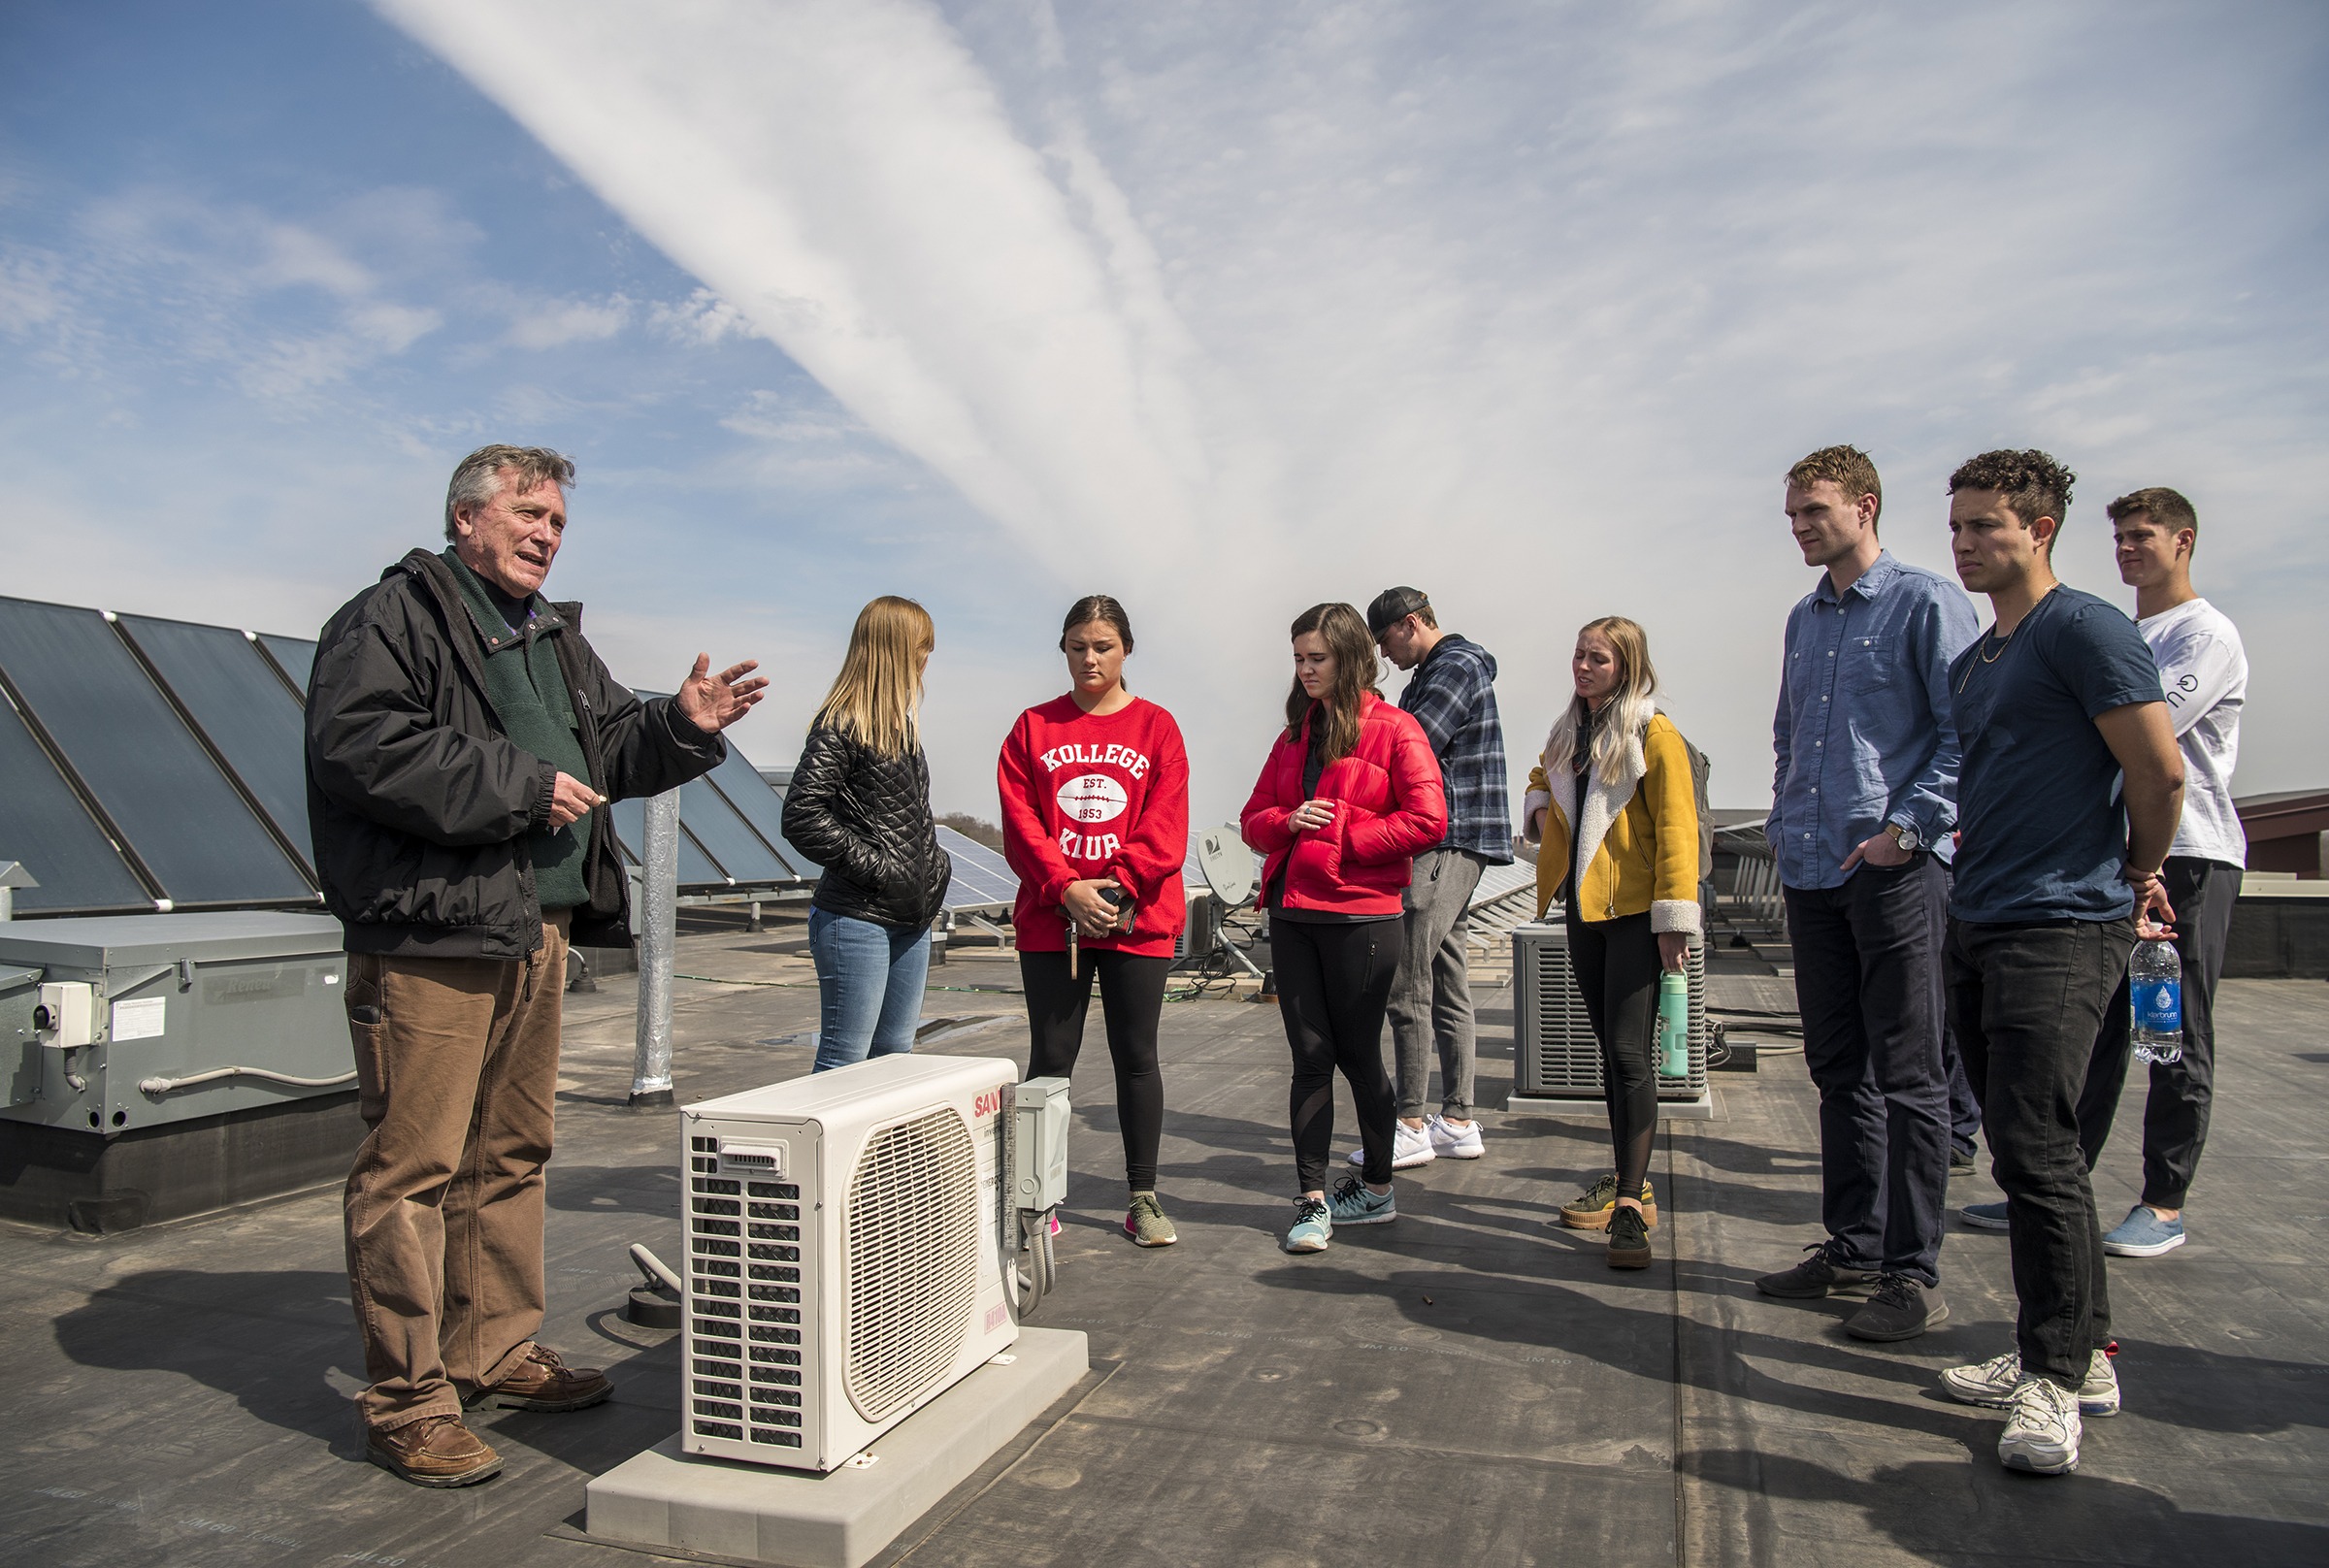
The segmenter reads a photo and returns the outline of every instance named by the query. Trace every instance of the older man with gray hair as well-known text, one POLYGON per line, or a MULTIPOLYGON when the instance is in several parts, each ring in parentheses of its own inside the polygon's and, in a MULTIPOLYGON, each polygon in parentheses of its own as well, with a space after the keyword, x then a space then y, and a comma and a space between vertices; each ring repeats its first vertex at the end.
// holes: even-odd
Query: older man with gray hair
POLYGON ((315 866, 351 956, 345 998, 367 1134, 345 1188, 345 1250, 370 1385, 361 1396, 369 1459, 422 1486, 463 1486, 499 1473, 501 1458, 464 1424, 465 1404, 564 1412, 601 1403, 611 1389, 599 1370, 570 1367, 534 1338, 544 1317, 544 1170, 550 1152, 568 943, 627 944, 627 879, 605 808, 617 799, 662 793, 709 770, 726 756, 720 733, 757 703, 766 685, 749 661, 713 675, 703 654, 675 696, 643 703, 614 681, 581 636, 579 604, 549 603, 539 592, 561 546, 573 462, 547 448, 487 445, 461 461, 447 490, 444 552, 414 549, 330 619, 320 635, 306 712, 308 799, 315 866))

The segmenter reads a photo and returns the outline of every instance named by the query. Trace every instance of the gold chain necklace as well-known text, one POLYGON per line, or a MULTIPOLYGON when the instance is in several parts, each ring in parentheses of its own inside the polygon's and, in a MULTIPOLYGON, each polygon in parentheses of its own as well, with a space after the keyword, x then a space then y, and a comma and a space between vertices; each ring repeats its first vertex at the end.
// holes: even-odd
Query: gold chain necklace
POLYGON ((1987 652, 1990 640, 1989 634, 1984 633, 1981 646, 1977 651, 1977 661, 1969 662, 1957 689, 1957 695, 1963 695, 1977 667, 1981 665, 1994 664, 2010 646, 2013 633, 1998 641, 1996 653, 1987 652))

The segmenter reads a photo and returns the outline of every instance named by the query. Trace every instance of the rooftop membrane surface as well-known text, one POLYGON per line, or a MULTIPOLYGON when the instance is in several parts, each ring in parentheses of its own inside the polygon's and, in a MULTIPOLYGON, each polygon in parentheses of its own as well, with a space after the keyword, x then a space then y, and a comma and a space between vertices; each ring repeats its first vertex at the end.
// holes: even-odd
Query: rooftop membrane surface
MULTIPOLYGON (((1486 1158, 1400 1173, 1398 1223, 1344 1231, 1318 1257, 1278 1251, 1292 1196, 1283 1034, 1273 1006, 1225 998, 1168 1003, 1162 1035, 1168 1107, 1160 1186, 1181 1243, 1140 1252, 1122 1238, 1122 1158, 1097 1008, 1080 1070, 1060 1287, 1030 1321, 1088 1333, 1096 1374, 876 1560, 939 1565, 1354 1565, 2062 1563, 2324 1564, 2329 1551, 2329 987, 2318 981, 2229 981, 2222 987, 2218 1099, 2183 1249, 2111 1266, 2125 1414, 2088 1421, 2080 1472, 2057 1480, 2003 1472, 1993 1452, 2001 1417, 1946 1399, 1934 1374, 2010 1348, 2013 1305, 2004 1235, 1951 1225, 1942 1259, 1950 1321, 1917 1341, 1876 1347, 1841 1333, 1851 1301, 1773 1301, 1752 1286, 1820 1236, 1815 1098, 1797 1054, 1717 1076, 1718 1117, 1664 1125, 1653 1171, 1661 1217, 1648 1272, 1610 1271, 1596 1237, 1546 1224, 1609 1159, 1600 1114, 1484 1113, 1486 1158)), ((0 1561, 68 1568, 142 1563, 620 1568, 648 1558, 582 1538, 584 1482, 672 1433, 679 1421, 676 1340, 621 1322, 631 1241, 678 1257, 674 1117, 628 1109, 635 993, 614 976, 594 996, 571 996, 549 1198, 547 1343, 613 1376, 614 1399, 580 1414, 474 1414, 508 1464, 499 1479, 458 1491, 420 1490, 365 1462, 353 1405, 362 1368, 343 1270, 337 1190, 104 1239, 0 1225, 0 1561)), ((675 1079, 686 1102, 805 1072, 816 1003, 801 925, 683 936, 677 984, 675 1079)), ((924 1050, 1025 1058, 1011 957, 962 949, 933 972, 924 1050)), ((1482 1105, 1501 1106, 1510 1086, 1510 991, 1480 990, 1482 1105)), ((2108 1225, 2135 1200, 2139 1110, 2126 1106, 2096 1184, 2108 1225)), ((1951 1187, 1952 1205, 1996 1197, 1985 1161, 1951 1187)), ((1785 999, 1785 981, 1738 976, 1741 996, 1785 999)))

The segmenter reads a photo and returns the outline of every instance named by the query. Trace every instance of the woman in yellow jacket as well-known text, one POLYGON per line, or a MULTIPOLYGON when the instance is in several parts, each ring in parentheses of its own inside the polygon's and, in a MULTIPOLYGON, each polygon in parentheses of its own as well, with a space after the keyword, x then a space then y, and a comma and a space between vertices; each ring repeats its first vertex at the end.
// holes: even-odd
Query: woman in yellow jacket
POLYGON ((1554 726, 1525 798, 1525 832, 1541 843, 1537 874, 1539 917, 1557 897, 1564 902, 1570 963, 1600 1050, 1616 1168, 1561 1211, 1564 1225, 1607 1231, 1611 1267, 1643 1268, 1652 1260, 1648 1232, 1657 1218, 1647 1175, 1657 1116, 1656 1066, 1657 1000, 1660 971, 1684 969, 1689 941, 1700 930, 1699 835, 1690 765, 1683 737, 1652 702, 1657 683, 1642 627, 1624 617, 1603 617, 1581 629, 1572 658, 1574 699, 1554 726))

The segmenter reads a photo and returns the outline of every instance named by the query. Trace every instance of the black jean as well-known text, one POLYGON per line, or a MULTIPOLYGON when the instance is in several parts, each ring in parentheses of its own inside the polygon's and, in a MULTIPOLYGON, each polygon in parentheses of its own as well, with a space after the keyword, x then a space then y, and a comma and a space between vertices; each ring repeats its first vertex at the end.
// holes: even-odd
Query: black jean
POLYGON ((1300 1192, 1324 1192, 1333 1134, 1333 1076, 1338 1070, 1350 1087, 1359 1123, 1365 1181, 1378 1187, 1392 1182, 1395 1095, 1385 1065, 1382 1039, 1386 1011, 1404 947, 1404 918, 1349 923, 1304 923, 1273 915, 1270 922, 1270 947, 1282 1020, 1293 1056, 1290 1118, 1300 1192))
POLYGON ((1572 971, 1600 1049, 1605 1098, 1613 1146, 1613 1165, 1620 1195, 1637 1194, 1648 1174, 1658 1117, 1656 1064, 1657 990, 1662 966, 1648 912, 1598 922, 1581 921, 1572 910, 1565 924, 1572 971))
POLYGON ((1945 1013, 1941 955, 1946 930, 1947 872, 1931 855, 1918 852, 1902 866, 1862 866, 1839 887, 1785 891, 1807 1067, 1820 1094, 1823 1224, 1830 1239, 1829 1260, 1841 1266, 1906 1274, 1928 1286, 1937 1285, 1951 1136, 1942 1042, 1945 1013))
MULTIPOLYGON (((2230 925, 2243 880, 2241 867, 2197 858, 2170 857, 2162 869, 2169 899, 2179 918, 2171 926, 2181 962, 2182 1058, 2174 1063, 2150 1063, 2143 1131, 2143 1203, 2166 1210, 2183 1208, 2205 1140, 2212 1103, 2214 1044, 2212 1003, 2222 970, 2230 925)), ((2090 1170, 2095 1167, 2113 1126, 2130 1062, 2131 1013, 2128 990, 2119 988, 2097 1037, 2078 1113, 2082 1146, 2090 1170)))
POLYGON ((1158 1057, 1159 1018, 1172 959, 1087 949, 1081 954, 1078 975, 1071 975, 1066 952, 1020 952, 1020 964, 1031 1027, 1030 1077, 1070 1077, 1082 1044, 1093 982, 1097 974, 1116 1085, 1116 1098, 1130 1191, 1154 1191, 1164 1100, 1158 1057))
POLYGON ((1977 1151, 1976 1139, 1981 1127, 1980 1102, 1972 1088, 1953 1030, 1945 1026, 1943 1037, 1943 1062, 1948 1090, 1952 1147, 1954 1154, 1970 1160, 1977 1151))
POLYGON ((1981 1097, 1995 1179, 2007 1194, 2012 1272, 2018 1299, 2017 1347, 2024 1370, 2074 1391, 2083 1384, 2092 1350, 2108 1343, 2110 1327, 2106 1261, 2087 1168, 2079 1141, 2076 1109, 2095 1037, 2114 991, 2123 985, 2134 939, 2130 918, 2105 922, 2064 921, 2032 925, 1977 925, 1952 919, 1945 952, 1950 1013, 1972 1083, 1981 1097))

